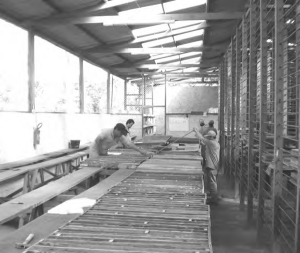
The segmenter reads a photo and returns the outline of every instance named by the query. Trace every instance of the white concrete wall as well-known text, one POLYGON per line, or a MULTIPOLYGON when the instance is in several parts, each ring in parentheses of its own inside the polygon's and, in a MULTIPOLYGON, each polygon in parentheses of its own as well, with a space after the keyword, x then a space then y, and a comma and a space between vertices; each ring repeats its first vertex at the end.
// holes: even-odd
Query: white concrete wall
MULTIPOLYGON (((190 132, 194 127, 198 128, 200 127, 199 124, 199 120, 202 119, 204 120, 205 124, 209 124, 207 123, 211 120, 214 120, 214 126, 218 131, 218 116, 216 115, 209 115, 205 116, 201 115, 189 115, 188 113, 189 130, 190 132)), ((172 115, 167 115, 167 135, 171 135, 176 137, 180 137, 186 134, 188 131, 170 131, 169 128, 169 118, 172 117, 186 117, 186 115, 178 115, 174 114, 172 115)), ((196 134, 192 133, 189 135, 185 137, 190 138, 194 138, 196 134)))
POLYGON ((127 119, 131 118, 136 122, 131 131, 133 135, 142 136, 141 126, 142 128, 142 119, 141 115, 124 115, 92 114, 71 114, 49 113, 38 113, 34 114, 28 113, 22 113, 0 112, 0 163, 10 162, 61 149, 68 148, 68 142, 72 139, 80 139, 82 144, 93 141, 102 129, 112 127, 117 123, 126 123, 127 119), (39 123, 44 123, 41 129, 41 144, 37 146, 36 151, 33 146, 33 128, 39 123))

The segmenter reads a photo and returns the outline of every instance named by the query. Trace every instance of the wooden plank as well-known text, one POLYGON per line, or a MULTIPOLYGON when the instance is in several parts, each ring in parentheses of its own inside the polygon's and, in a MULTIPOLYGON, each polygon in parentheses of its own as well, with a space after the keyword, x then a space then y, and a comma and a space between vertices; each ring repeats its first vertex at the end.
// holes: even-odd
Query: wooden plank
POLYGON ((212 252, 210 233, 209 207, 199 200, 205 200, 201 183, 202 177, 186 174, 154 173, 135 172, 114 187, 98 201, 96 205, 79 217, 30 248, 28 252, 91 252, 168 252, 172 253, 205 252, 212 252), (183 185, 187 186, 184 191, 175 191, 183 185), (142 183, 155 180, 155 185, 142 183))
POLYGON ((102 168, 91 168, 87 167, 66 176, 58 180, 28 193, 20 196, 12 200, 5 203, 0 206, 0 225, 12 219, 25 212, 29 211, 34 208, 40 205, 53 198, 77 185, 87 179, 94 175, 102 170, 102 168), (15 203, 23 203, 21 204, 13 204, 15 203))
POLYGON ((0 173, 0 182, 3 182, 10 179, 15 178, 21 175, 23 175, 31 171, 38 170, 42 168, 47 168, 55 166, 66 162, 71 161, 88 154, 88 151, 82 151, 74 154, 66 155, 66 156, 50 160, 43 162, 37 163, 30 165, 20 167, 11 169, 0 173))
MULTIPOLYGON (((21 250, 15 248, 15 242, 23 242, 30 233, 34 233, 35 237, 31 243, 35 243, 46 237, 64 225, 68 223, 72 220, 80 216, 80 214, 66 214, 62 215, 56 214, 48 214, 48 213, 41 216, 17 230, 1 238, 0 243, 0 247, 3 252, 8 253, 20 253, 21 250)), ((96 200, 108 192, 109 189, 116 185, 121 181, 126 178, 134 172, 133 170, 119 170, 112 175, 108 178, 102 181, 93 187, 78 195, 73 198, 74 199, 87 198, 96 200)))
POLYGON ((202 157, 194 155, 179 155, 181 154, 175 155, 169 155, 167 154, 163 155, 157 154, 159 155, 155 155, 151 158, 154 159, 159 159, 176 160, 190 160, 188 161, 193 160, 201 161, 203 160, 202 157))
POLYGON ((83 144, 85 145, 81 145, 78 149, 64 149, 44 154, 18 161, 0 164, 0 172, 4 170, 7 170, 20 167, 25 166, 36 163, 44 161, 49 159, 58 157, 74 153, 85 150, 89 147, 89 144, 83 144))
MULTIPOLYGON (((212 47, 204 46, 200 47, 180 48, 167 48, 169 47, 161 48, 126 48, 98 49, 88 52, 91 53, 112 53, 133 54, 161 54, 159 53, 166 54, 174 54, 192 52, 201 52, 205 50, 218 50, 221 46, 210 46, 212 47)), ((223 45, 224 48, 226 46, 224 45, 223 45)))

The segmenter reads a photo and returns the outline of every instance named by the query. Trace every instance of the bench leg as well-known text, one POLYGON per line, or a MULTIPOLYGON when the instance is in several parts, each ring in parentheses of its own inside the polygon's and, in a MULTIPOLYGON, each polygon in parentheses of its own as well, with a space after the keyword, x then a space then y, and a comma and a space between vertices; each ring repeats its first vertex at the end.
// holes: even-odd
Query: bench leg
POLYGON ((20 228, 24 225, 24 221, 25 215, 21 215, 20 217, 19 215, 19 221, 18 228, 20 228))
POLYGON ((44 210, 43 205, 41 205, 37 207, 32 210, 29 218, 29 221, 31 221, 44 214, 44 210))

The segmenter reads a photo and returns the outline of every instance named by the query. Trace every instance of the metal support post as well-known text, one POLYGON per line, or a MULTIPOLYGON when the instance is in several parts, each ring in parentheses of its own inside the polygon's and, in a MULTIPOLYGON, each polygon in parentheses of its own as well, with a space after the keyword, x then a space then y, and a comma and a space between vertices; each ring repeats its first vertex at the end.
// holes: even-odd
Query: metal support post
POLYGON ((110 109, 110 105, 111 89, 111 76, 110 72, 107 72, 107 112, 108 114, 112 111, 110 109))
MULTIPOLYGON (((300 151, 298 154, 298 166, 297 181, 296 202, 296 208, 295 227, 295 238, 294 253, 299 253, 300 251, 300 198, 300 151)), ((296 49, 296 83, 299 84, 300 82, 300 42, 300 3, 296 8, 296 40, 297 44, 296 49)), ((300 112, 300 88, 298 85, 297 91, 298 105, 297 103, 298 108, 298 112, 300 112)), ((299 151, 300 143, 300 130, 298 127, 298 147, 299 151)), ((297 115, 298 123, 299 128, 300 126, 300 117, 298 116, 297 115)))
POLYGON ((79 91, 80 103, 79 101, 80 105, 79 105, 80 107, 80 113, 84 113, 84 72, 83 63, 83 59, 81 56, 79 59, 79 91))
POLYGON ((241 153, 241 173, 240 194, 240 209, 244 211, 245 205, 245 180, 246 176, 245 173, 245 169, 246 165, 244 161, 244 145, 246 140, 246 136, 247 104, 247 90, 248 76, 247 72, 248 68, 248 57, 247 46, 248 42, 247 29, 247 21, 245 17, 242 22, 242 92, 243 90, 242 97, 242 108, 241 117, 242 115, 241 122, 241 140, 242 144, 241 153))
POLYGON ((249 72, 249 121, 248 144, 248 172, 247 207, 247 221, 249 226, 253 220, 253 185, 254 169, 253 158, 254 160, 253 151, 254 137, 255 119, 256 107, 255 109, 256 99, 256 95, 255 97, 257 84, 256 69, 257 67, 255 45, 255 30, 256 18, 255 13, 256 5, 255 0, 251 0, 250 3, 250 49, 249 72))
POLYGON ((220 161, 221 169, 224 173, 224 134, 225 136, 224 127, 224 98, 224 91, 225 87, 224 72, 225 59, 224 57, 220 67, 220 73, 219 71, 220 79, 219 78, 220 95, 219 93, 220 99, 219 118, 219 129, 220 135, 219 133, 220 149, 220 161))
POLYGON ((236 38, 231 39, 231 134, 230 132, 231 138, 231 152, 230 150, 231 155, 230 160, 231 160, 230 167, 230 176, 231 184, 234 185, 235 165, 235 113, 236 115, 235 108, 236 104, 235 106, 236 100, 235 102, 236 90, 236 42, 236 38))
POLYGON ((35 50, 34 49, 35 45, 34 40, 34 33, 30 30, 29 29, 28 36, 28 112, 30 112, 30 113, 35 111, 35 59, 34 54, 35 50))
POLYGON ((260 56, 259 54, 260 62, 260 74, 259 72, 260 80, 260 114, 259 151, 259 168, 258 191, 258 201, 257 224, 257 239, 260 239, 261 231, 263 226, 264 206, 264 201, 265 173, 264 169, 265 165, 262 159, 265 150, 266 144, 265 145, 266 138, 266 134, 267 108, 266 104, 267 98, 267 53, 268 50, 267 45, 267 23, 266 19, 267 7, 266 1, 260 0, 260 56))
POLYGON ((236 96, 236 100, 235 104, 236 108, 235 109, 236 113, 235 120, 235 126, 236 126, 234 143, 235 149, 235 189, 239 189, 239 185, 238 178, 239 177, 238 172, 240 172, 241 167, 240 166, 240 111, 240 92, 241 72, 240 74, 241 66, 241 33, 240 28, 236 28, 236 46, 235 50, 236 52, 236 90, 235 92, 236 96))

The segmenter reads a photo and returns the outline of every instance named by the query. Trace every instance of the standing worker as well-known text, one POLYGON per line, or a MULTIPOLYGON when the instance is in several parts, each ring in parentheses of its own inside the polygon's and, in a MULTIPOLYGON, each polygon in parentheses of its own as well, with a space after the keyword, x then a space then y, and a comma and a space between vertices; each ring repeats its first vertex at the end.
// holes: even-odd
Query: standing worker
POLYGON ((129 132, 127 134, 126 137, 129 141, 132 141, 131 138, 130 130, 135 123, 133 119, 128 119, 126 123, 126 127, 125 125, 127 131, 129 132))
POLYGON ((99 156, 108 154, 108 149, 120 142, 125 145, 125 146, 133 149, 139 152, 144 155, 151 155, 155 154, 153 152, 149 152, 143 149, 138 147, 127 139, 126 136, 128 132, 124 124, 120 123, 119 123, 113 128, 107 129, 103 129, 101 132, 92 143, 90 146, 89 151, 89 157, 92 158, 99 158, 99 156))
POLYGON ((203 130, 202 134, 205 135, 210 131, 211 131, 211 130, 215 132, 217 136, 217 130, 214 126, 214 120, 210 120, 208 124, 208 127, 204 127, 203 130))
POLYGON ((195 132, 198 139, 203 142, 206 146, 205 154, 206 160, 206 164, 204 167, 204 172, 206 175, 207 180, 206 181, 210 194, 210 199, 209 204, 217 204, 219 199, 218 195, 217 180, 216 176, 217 177, 219 170, 219 156, 220 146, 216 139, 216 135, 215 131, 211 130, 207 132, 207 134, 203 136, 196 128, 194 128, 194 132, 195 132))
MULTIPOLYGON (((200 139, 199 141, 200 147, 200 151, 202 158, 202 165, 204 168, 206 163, 205 152, 205 145, 200 139)), ((200 129, 199 127, 199 131, 203 136, 203 132, 205 129, 205 123, 203 119, 200 119, 199 121, 200 129)))

